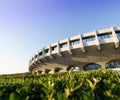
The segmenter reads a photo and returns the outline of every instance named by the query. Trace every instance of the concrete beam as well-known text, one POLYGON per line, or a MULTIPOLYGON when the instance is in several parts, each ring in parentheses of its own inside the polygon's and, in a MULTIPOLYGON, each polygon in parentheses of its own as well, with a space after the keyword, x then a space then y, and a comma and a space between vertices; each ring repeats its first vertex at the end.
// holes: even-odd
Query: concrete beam
POLYGON ((70 50, 66 51, 71 55, 74 53, 70 50))
POLYGON ((115 32, 114 27, 111 27, 113 39, 114 40, 115 48, 119 48, 119 40, 115 32))
POLYGON ((85 53, 86 52, 85 48, 81 48, 82 52, 85 53))
POLYGON ((62 53, 58 52, 60 53, 57 53, 58 56, 63 57, 62 53))
POLYGON ((52 55, 48 56, 52 59, 54 59, 56 58, 52 55))

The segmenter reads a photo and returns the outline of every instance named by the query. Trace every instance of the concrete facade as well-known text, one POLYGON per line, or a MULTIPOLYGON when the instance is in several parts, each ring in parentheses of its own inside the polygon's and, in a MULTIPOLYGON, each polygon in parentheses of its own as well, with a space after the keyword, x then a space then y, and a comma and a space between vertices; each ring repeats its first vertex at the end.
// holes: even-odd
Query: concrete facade
MULTIPOLYGON (((37 52, 31 57, 29 64, 29 71, 35 74, 49 73, 60 72, 71 70, 75 71, 80 70, 92 69, 105 68, 105 66, 109 63, 114 62, 118 62, 117 64, 119 65, 120 59, 120 46, 119 48, 120 42, 120 27, 113 27, 97 31, 95 30, 92 32, 81 34, 59 41, 55 43, 51 44, 37 52), (92 67, 89 67, 89 65, 92 65, 92 67), (96 66, 97 64, 97 68, 96 66)), ((120 68, 118 65, 116 69, 118 69, 119 71, 120 68)))

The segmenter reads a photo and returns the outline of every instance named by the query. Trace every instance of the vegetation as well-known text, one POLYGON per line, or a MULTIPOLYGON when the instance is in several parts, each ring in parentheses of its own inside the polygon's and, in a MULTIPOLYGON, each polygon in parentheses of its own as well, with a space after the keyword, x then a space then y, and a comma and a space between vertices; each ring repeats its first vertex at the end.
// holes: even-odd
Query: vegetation
POLYGON ((69 72, 50 74, 44 74, 36 76, 31 75, 27 76, 8 76, 0 77, 0 100, 120 100, 120 74, 112 70, 96 70, 94 71, 89 71, 81 72, 83 71, 75 72, 69 72))

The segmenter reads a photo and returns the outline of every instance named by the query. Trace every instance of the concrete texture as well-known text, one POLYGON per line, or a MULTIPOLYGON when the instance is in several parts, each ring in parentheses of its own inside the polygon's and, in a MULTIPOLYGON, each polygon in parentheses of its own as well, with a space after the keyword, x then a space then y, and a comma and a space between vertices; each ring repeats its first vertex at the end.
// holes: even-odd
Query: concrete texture
MULTIPOLYGON (((120 42, 120 27, 111 27, 111 28, 100 30, 82 34, 80 34, 76 36, 68 38, 52 44, 42 49, 33 55, 29 63, 29 71, 33 73, 34 74, 50 73, 67 71, 70 70, 76 71, 80 70, 84 70, 87 65, 97 64, 104 68, 107 63, 112 62, 116 62, 114 61, 120 62, 120 46, 119 48, 120 42)), ((117 69, 119 69, 118 67, 117 69)))

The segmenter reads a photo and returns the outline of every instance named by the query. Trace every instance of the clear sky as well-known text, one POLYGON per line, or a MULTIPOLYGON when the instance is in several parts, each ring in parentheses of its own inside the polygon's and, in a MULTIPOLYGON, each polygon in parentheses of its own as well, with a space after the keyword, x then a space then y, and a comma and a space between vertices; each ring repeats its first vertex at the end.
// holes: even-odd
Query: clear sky
POLYGON ((0 74, 16 73, 27 72, 28 70, 28 66, 29 60, 34 53, 46 46, 57 41, 82 33, 90 32, 94 30, 97 30, 107 28, 113 26, 120 26, 120 0, 0 0, 0 74))

